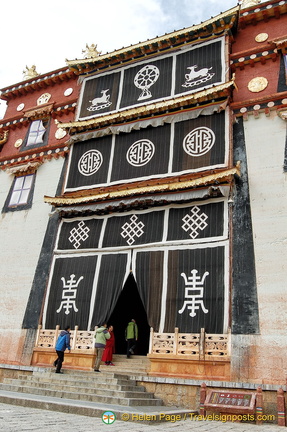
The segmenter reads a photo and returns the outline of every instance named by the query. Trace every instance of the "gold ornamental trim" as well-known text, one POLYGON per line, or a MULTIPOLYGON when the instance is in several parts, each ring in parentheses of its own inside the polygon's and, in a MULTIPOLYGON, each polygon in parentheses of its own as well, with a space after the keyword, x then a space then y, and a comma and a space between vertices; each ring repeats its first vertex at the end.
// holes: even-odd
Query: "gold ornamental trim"
POLYGON ((71 196, 67 197, 54 197, 44 196, 44 202, 56 206, 82 204, 97 201, 103 201, 109 199, 121 198, 149 193, 164 192, 186 189, 209 185, 216 182, 230 181, 235 175, 240 176, 240 166, 238 163, 235 167, 219 172, 194 179, 180 182, 180 181, 166 184, 133 188, 117 191, 94 194, 86 196, 76 197, 71 196))

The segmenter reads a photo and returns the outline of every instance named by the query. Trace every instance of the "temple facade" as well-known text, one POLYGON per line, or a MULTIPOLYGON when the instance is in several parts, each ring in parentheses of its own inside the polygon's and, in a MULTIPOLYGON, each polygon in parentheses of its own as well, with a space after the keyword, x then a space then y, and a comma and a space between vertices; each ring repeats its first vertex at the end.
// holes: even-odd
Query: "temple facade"
POLYGON ((83 59, 68 60, 66 68, 38 76, 28 69, 24 81, 2 90, 2 98, 8 101, 7 113, 1 122, 0 163, 2 217, 0 227, 1 280, 1 363, 50 366, 58 329, 70 325, 72 329, 72 351, 68 367, 91 369, 94 359, 92 339, 94 328, 104 322, 114 324, 117 354, 125 354, 124 328, 133 317, 139 326, 138 354, 150 358, 150 375, 246 382, 284 383, 286 309, 284 305, 285 256, 287 87, 286 82, 286 1, 245 2, 203 23, 103 55, 91 44, 83 59))

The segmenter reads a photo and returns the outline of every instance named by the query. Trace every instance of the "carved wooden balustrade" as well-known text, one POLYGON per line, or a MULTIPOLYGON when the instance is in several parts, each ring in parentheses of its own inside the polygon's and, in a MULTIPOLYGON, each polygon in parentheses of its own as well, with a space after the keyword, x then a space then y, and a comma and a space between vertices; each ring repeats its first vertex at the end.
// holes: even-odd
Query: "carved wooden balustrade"
MULTIPOLYGON (((203 328, 200 333, 196 334, 186 333, 179 333, 176 327, 174 333, 155 333, 151 327, 150 334, 149 354, 156 355, 169 355, 182 357, 196 360, 211 359, 215 357, 220 357, 227 360, 230 356, 230 330, 225 334, 206 334, 203 328)), ((93 351, 94 345, 94 337, 95 331, 87 331, 79 330, 77 326, 71 332, 71 348, 73 351, 82 350, 89 350, 93 351)), ((60 331, 61 331, 58 325, 55 330, 47 329, 43 329, 39 325, 35 347, 40 348, 54 348, 60 331)))
MULTIPOLYGON (((93 351, 94 345, 94 337, 95 331, 83 331, 78 329, 78 326, 76 326, 75 329, 70 331, 71 335, 70 342, 72 350, 89 350, 93 351)), ((43 329, 39 325, 38 330, 37 337, 35 346, 38 348, 54 348, 56 344, 57 339, 61 331, 58 325, 55 330, 47 329, 43 329)))
POLYGON ((149 348, 149 354, 167 357, 168 355, 173 356, 178 356, 182 358, 198 360, 211 360, 216 357, 219 358, 223 358, 227 360, 230 358, 231 336, 230 329, 227 334, 207 334, 204 329, 201 329, 201 333, 196 334, 186 333, 179 333, 176 327, 174 333, 155 333, 151 327, 150 345, 149 348))

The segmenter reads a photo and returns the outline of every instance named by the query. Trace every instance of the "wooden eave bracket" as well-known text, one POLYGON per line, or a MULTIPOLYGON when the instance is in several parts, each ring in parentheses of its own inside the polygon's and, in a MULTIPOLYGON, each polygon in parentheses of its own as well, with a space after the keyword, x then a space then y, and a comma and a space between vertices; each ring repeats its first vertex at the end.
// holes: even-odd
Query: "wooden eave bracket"
POLYGON ((53 101, 53 103, 45 104, 30 108, 29 110, 25 111, 24 112, 24 117, 27 118, 31 119, 31 120, 43 118, 49 116, 53 109, 54 103, 53 101))

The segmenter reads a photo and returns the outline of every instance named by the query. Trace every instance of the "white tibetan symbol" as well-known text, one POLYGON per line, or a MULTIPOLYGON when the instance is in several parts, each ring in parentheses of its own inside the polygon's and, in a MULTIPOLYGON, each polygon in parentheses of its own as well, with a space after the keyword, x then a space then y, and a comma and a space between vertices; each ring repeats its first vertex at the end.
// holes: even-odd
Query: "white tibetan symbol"
POLYGON ((110 106, 113 103, 111 102, 110 101, 110 95, 109 95, 106 93, 110 90, 108 89, 104 89, 106 90, 101 90, 102 96, 94 98, 93 100, 89 101, 90 103, 91 101, 91 106, 86 109, 89 111, 95 111, 103 109, 110 106))
POLYGON ((195 70, 199 67, 196 65, 192 65, 194 66, 188 67, 186 68, 189 69, 189 73, 185 75, 185 83, 181 85, 183 86, 181 87, 192 87, 203 83, 210 80, 215 74, 210 72, 209 72, 212 68, 213 67, 208 68, 206 67, 199 70, 195 70))
POLYGON ((193 130, 187 134, 183 141, 183 148, 186 153, 191 156, 195 157, 199 157, 207 153, 213 146, 215 142, 215 136, 214 132, 210 129, 206 127, 200 127, 193 130))
POLYGON ((142 139, 135 142, 130 146, 127 152, 126 156, 128 163, 132 165, 137 167, 145 165, 151 160, 153 156, 155 151, 155 147, 154 145, 150 140, 146 139, 142 139))
POLYGON ((81 174, 85 176, 89 176, 97 172, 102 164, 103 160, 103 157, 101 153, 97 150, 93 149, 88 151, 83 154, 78 163, 78 169, 81 174))
POLYGON ((149 88, 153 85, 154 85, 158 78, 160 73, 158 68, 156 66, 152 65, 146 65, 138 71, 134 79, 134 85, 138 88, 142 90, 142 92, 138 98, 137 100, 144 100, 149 98, 153 96, 149 90, 149 88))

